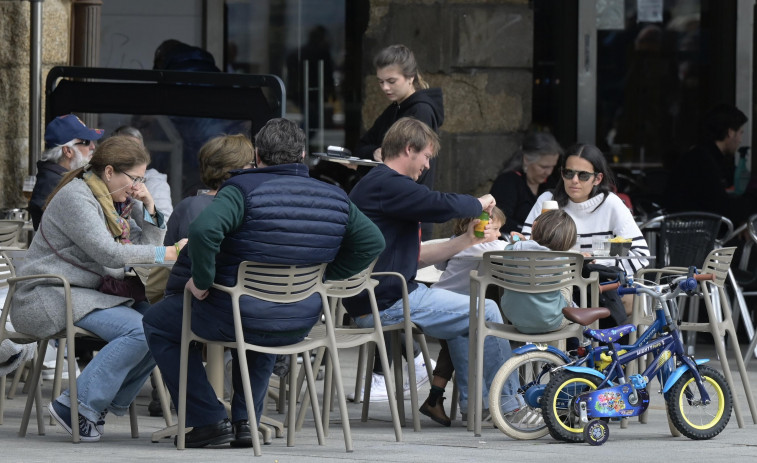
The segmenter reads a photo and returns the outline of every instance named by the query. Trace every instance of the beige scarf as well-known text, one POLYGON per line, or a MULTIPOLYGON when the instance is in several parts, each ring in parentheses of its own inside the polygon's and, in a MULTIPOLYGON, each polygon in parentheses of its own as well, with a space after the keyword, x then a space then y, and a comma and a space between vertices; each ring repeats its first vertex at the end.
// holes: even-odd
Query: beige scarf
POLYGON ((107 186, 100 177, 91 172, 84 172, 83 179, 99 203, 104 213, 108 229, 114 238, 123 244, 130 244, 129 236, 130 232, 129 216, 133 205, 133 200, 129 198, 123 203, 114 203, 107 186), (119 214, 118 210, 122 211, 119 214))

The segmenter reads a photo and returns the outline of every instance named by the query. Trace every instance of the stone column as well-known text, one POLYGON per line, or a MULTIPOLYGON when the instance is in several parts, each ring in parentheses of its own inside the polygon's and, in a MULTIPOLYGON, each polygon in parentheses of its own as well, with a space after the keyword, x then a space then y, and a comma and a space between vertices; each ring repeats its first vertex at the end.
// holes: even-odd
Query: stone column
MULTIPOLYGON (((71 43, 71 49, 72 65, 76 66, 93 67, 99 66, 100 39, 101 20, 102 0, 73 0, 73 12, 72 25, 73 39, 71 43)), ((96 127, 98 123, 98 115, 84 114, 81 118, 88 127, 96 127)))

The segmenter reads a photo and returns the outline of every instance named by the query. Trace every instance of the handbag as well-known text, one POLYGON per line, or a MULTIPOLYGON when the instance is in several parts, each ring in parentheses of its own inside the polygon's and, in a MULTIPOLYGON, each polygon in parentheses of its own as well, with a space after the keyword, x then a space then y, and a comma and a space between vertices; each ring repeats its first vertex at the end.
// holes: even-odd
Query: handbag
POLYGON ((137 303, 141 302, 146 300, 145 288, 138 276, 127 275, 124 279, 117 279, 110 275, 102 275, 75 263, 59 254, 57 250, 49 243, 41 227, 38 229, 47 244, 59 258, 76 267, 99 276, 101 280, 96 290, 105 294, 124 297, 133 299, 137 303))

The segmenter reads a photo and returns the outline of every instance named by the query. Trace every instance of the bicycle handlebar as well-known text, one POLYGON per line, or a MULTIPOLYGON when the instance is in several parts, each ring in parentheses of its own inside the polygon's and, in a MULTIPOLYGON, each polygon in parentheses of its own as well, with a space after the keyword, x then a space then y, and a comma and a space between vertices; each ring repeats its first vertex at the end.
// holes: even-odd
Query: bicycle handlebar
POLYGON ((636 294, 640 292, 655 297, 660 297, 666 300, 676 296, 682 292, 690 292, 695 290, 697 286, 697 281, 715 280, 715 274, 695 274, 691 276, 681 276, 675 279, 667 286, 672 290, 665 294, 661 292, 654 291, 649 287, 645 286, 640 283, 634 283, 633 287, 620 286, 617 293, 621 296, 628 294, 636 294))

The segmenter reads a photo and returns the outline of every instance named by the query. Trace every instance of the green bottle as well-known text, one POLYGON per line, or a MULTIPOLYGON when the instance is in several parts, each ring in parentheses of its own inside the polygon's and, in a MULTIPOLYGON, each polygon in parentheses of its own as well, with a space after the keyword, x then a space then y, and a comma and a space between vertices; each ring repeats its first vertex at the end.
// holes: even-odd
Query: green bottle
POLYGON ((474 226, 474 235, 479 238, 483 238, 485 235, 484 231, 489 222, 490 217, 488 212, 483 211, 479 218, 480 222, 474 226))

